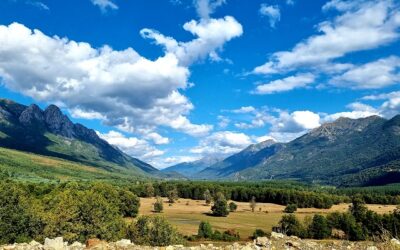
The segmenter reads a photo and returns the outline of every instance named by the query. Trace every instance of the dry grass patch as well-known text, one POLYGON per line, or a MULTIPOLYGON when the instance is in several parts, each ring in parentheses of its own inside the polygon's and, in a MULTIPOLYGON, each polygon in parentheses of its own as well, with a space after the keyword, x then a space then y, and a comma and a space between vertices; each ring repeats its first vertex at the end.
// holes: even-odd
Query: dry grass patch
MULTIPOLYGON (((228 217, 215 217, 207 215, 210 210, 211 206, 206 206, 204 201, 185 199, 180 199, 170 207, 165 197, 164 199, 164 211, 160 214, 166 217, 171 223, 177 227, 178 231, 185 235, 190 235, 197 234, 198 225, 202 221, 206 221, 210 222, 214 229, 222 231, 229 229, 234 229, 238 231, 242 239, 248 239, 256 228, 259 228, 269 232, 271 231, 273 226, 277 225, 283 214, 283 210, 285 206, 269 203, 257 203, 256 211, 252 213, 248 202, 234 202, 239 206, 236 212, 230 213, 228 217)), ((298 209, 297 216, 301 219, 307 216, 311 216, 317 213, 329 213, 335 211, 347 211, 349 204, 334 205, 331 209, 326 209, 306 208, 298 209)), ((141 198, 141 205, 139 215, 157 215, 153 211, 153 204, 156 198, 141 198)), ((379 213, 383 213, 392 211, 397 207, 394 205, 368 205, 369 209, 373 210, 379 213)))

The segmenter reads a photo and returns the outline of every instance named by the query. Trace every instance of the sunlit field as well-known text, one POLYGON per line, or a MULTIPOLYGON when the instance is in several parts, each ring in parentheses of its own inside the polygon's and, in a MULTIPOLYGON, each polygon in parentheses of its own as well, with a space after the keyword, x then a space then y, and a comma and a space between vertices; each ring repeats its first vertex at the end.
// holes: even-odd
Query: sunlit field
MULTIPOLYGON (((238 208, 236 212, 230 213, 228 217, 216 217, 208 215, 210 211, 211 206, 205 205, 204 201, 185 199, 180 199, 170 207, 166 199, 164 199, 164 210, 161 215, 166 217, 182 234, 187 235, 197 234, 197 231, 200 221, 206 221, 210 222, 214 229, 222 231, 229 229, 234 229, 238 231, 243 240, 248 239, 256 228, 262 229, 266 231, 270 232, 274 226, 278 223, 283 213, 285 206, 268 203, 257 203, 256 211, 252 212, 248 203, 244 202, 236 202, 238 208)), ((307 216, 311 216, 316 213, 324 214, 336 211, 346 211, 350 204, 335 205, 329 209, 304 208, 297 210, 296 215, 302 219, 307 216)), ((141 198, 140 215, 158 215, 151 210, 153 209, 154 198, 141 198)), ((368 205, 369 209, 381 213, 386 213, 394 210, 397 207, 394 205, 368 205)))

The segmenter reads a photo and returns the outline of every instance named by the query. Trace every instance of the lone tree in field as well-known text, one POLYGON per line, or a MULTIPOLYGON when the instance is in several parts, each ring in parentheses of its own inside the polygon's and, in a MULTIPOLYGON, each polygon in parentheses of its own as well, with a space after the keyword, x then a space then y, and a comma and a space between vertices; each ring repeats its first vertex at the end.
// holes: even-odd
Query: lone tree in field
POLYGON ((229 204, 229 208, 230 212, 233 212, 237 210, 237 204, 233 202, 230 202, 229 204))
POLYGON ((161 213, 163 210, 163 202, 162 198, 158 196, 156 199, 156 202, 154 204, 154 212, 159 213, 161 213))
POLYGON ((252 211, 253 212, 254 212, 257 205, 256 200, 257 199, 253 196, 250 201, 250 207, 252 211))
POLYGON ((212 200, 212 196, 209 190, 207 189, 206 189, 203 195, 204 199, 206 204, 208 205, 210 204, 212 200))
POLYGON ((167 194, 168 198, 168 202, 171 204, 178 200, 178 192, 176 188, 171 189, 170 192, 169 190, 167 194))
POLYGON ((223 194, 219 192, 220 193, 217 193, 214 204, 211 209, 214 216, 225 217, 229 214, 228 205, 226 200, 223 194))

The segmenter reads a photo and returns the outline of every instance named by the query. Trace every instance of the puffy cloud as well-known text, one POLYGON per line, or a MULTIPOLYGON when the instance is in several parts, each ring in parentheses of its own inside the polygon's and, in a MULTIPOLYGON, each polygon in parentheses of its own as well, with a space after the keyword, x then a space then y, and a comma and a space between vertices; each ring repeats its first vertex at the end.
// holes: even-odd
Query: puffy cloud
POLYGON ((265 64, 255 68, 253 73, 264 74, 269 74, 282 72, 304 66, 318 66, 345 55, 352 52, 371 49, 391 43, 399 38, 398 28, 400 27, 400 18, 399 5, 393 1, 389 0, 355 1, 343 1, 333 0, 325 5, 324 9, 327 10, 333 8, 340 13, 337 17, 330 21, 324 21, 318 25, 318 30, 320 34, 311 36, 304 41, 299 43, 290 51, 282 51, 274 53, 269 60, 265 64))
POLYGON ((98 135, 112 145, 117 147, 121 150, 130 155, 144 160, 151 159, 155 157, 163 155, 164 151, 159 150, 153 147, 145 140, 139 139, 135 137, 125 137, 122 133, 115 131, 110 131, 104 134, 97 132, 98 135))
POLYGON ((204 19, 208 19, 211 14, 214 13, 215 9, 220 6, 226 2, 226 0, 195 0, 195 7, 198 14, 200 18, 204 19))
POLYGON ((189 100, 177 90, 188 87, 189 68, 178 65, 179 61, 174 54, 168 53, 152 61, 141 56, 131 48, 120 51, 116 51, 107 46, 97 49, 93 48, 87 43, 71 41, 65 38, 47 36, 38 30, 31 30, 20 24, 14 23, 8 26, 0 26, 0 75, 6 87, 19 92, 40 101, 63 103, 65 107, 71 110, 73 115, 83 118, 102 118, 107 125, 115 126, 131 132, 144 127, 166 126, 195 136, 207 134, 213 126, 192 124, 186 116, 194 107, 189 100))
POLYGON ((320 116, 314 112, 308 111, 296 111, 292 113, 281 112, 278 119, 273 123, 272 131, 277 132, 275 131, 284 132, 300 132, 306 130, 312 129, 320 126, 320 116))
POLYGON ((306 74, 298 74, 294 76, 290 76, 285 78, 272 81, 266 84, 262 84, 257 86, 255 90, 252 92, 255 94, 271 94, 279 92, 283 92, 291 90, 298 88, 303 88, 310 84, 311 84, 315 81, 315 77, 313 74, 309 73, 304 73, 306 74))
POLYGON ((279 22, 281 16, 279 6, 275 5, 274 7, 273 5, 261 4, 259 11, 261 15, 268 17, 269 21, 270 27, 275 28, 277 22, 279 22))
POLYGON ((241 24, 237 22, 232 16, 227 16, 220 19, 202 19, 198 21, 193 20, 184 24, 183 29, 198 37, 188 42, 177 42, 174 38, 165 36, 159 33, 158 31, 150 29, 141 29, 141 35, 145 38, 153 39, 157 45, 162 45, 165 49, 166 53, 171 53, 177 57, 181 65, 186 66, 192 64, 195 60, 204 59, 209 56, 214 60, 218 58, 222 60, 218 55, 216 51, 221 50, 224 44, 234 38, 242 35, 243 31, 241 24))
POLYGON ((69 110, 69 112, 73 118, 89 119, 90 120, 97 119, 102 120, 106 119, 101 113, 95 112, 86 112, 78 108, 73 108, 75 109, 69 110))
POLYGON ((351 118, 352 119, 356 119, 368 117, 374 115, 379 115, 379 111, 371 106, 359 102, 355 102, 348 105, 347 104, 347 108, 351 110, 351 111, 340 112, 328 115, 327 115, 323 118, 324 122, 328 122, 333 121, 341 117, 351 118))
POLYGON ((363 100, 372 101, 378 101, 383 100, 383 103, 377 108, 380 114, 386 118, 390 118, 400 113, 400 91, 393 91, 393 92, 374 95, 366 96, 362 98, 363 100))
POLYGON ((115 10, 119 8, 112 0, 91 0, 92 4, 98 7, 99 7, 102 12, 105 12, 110 9, 115 10))
POLYGON ((357 89, 374 89, 381 88, 392 85, 400 83, 400 58, 396 56, 392 56, 390 57, 381 59, 358 66, 356 66, 348 70, 341 75, 335 77, 330 80, 330 84, 340 87, 343 87, 357 89))
POLYGON ((246 147, 252 143, 252 141, 250 137, 243 133, 239 133, 230 131, 218 131, 220 132, 215 132, 208 136, 200 140, 199 145, 191 149, 190 152, 192 153, 204 155, 223 155, 232 154, 238 152, 246 147))

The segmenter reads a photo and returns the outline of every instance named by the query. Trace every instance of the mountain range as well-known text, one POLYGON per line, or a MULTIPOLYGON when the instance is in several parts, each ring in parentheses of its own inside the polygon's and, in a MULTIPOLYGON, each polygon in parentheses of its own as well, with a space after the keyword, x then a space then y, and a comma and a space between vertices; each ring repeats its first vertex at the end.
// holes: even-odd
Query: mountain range
POLYGON ((232 180, 236 181, 286 179, 342 186, 367 185, 385 184, 395 182, 400 182, 400 114, 389 120, 376 116, 358 119, 342 118, 330 123, 325 124, 288 143, 280 143, 270 140, 252 145, 241 151, 196 173, 192 173, 192 178, 199 179, 232 180))
POLYGON ((215 156, 207 156, 209 157, 204 157, 198 160, 190 162, 183 162, 166 168, 162 169, 162 172, 167 173, 177 173, 181 175, 190 178, 194 178, 195 176, 194 175, 214 164, 221 161, 221 157, 215 156))
POLYGON ((38 106, 34 104, 27 106, 17 103, 7 99, 0 99, 0 147, 15 149, 47 156, 50 156, 77 162, 102 169, 111 172, 125 172, 132 175, 155 176, 164 176, 160 171, 149 164, 125 154, 117 148, 112 146, 104 140, 99 137, 94 130, 88 128, 78 123, 74 124, 57 106, 53 105, 48 106, 45 110, 41 110, 38 106))
POLYGON ((65 166, 77 176, 77 172, 84 169, 87 176, 93 176, 93 168, 103 171, 99 174, 104 177, 107 173, 120 174, 116 178, 124 176, 189 179, 242 181, 284 179, 339 186, 381 185, 400 181, 400 114, 388 120, 378 116, 356 119, 340 118, 330 123, 326 123, 296 139, 285 144, 271 140, 251 145, 241 151, 226 158, 208 157, 192 162, 181 163, 160 171, 149 164, 128 155, 99 137, 95 131, 78 123, 74 123, 53 104, 43 110, 35 104, 27 106, 5 99, 0 99, 0 147, 22 151, 52 158, 46 160, 37 156, 24 155, 14 151, 1 150, 0 155, 0 171, 11 168, 1 168, 3 166, 16 165, 30 169, 25 174, 34 169, 45 166, 44 162, 56 162, 60 165, 65 166), (40 164, 31 167, 28 163, 34 159, 40 159, 40 164), (23 164, 17 160, 10 163, 10 159, 17 159, 24 158, 23 164), (7 154, 15 156, 7 159, 7 154), (65 161, 54 160, 54 158, 65 161))

